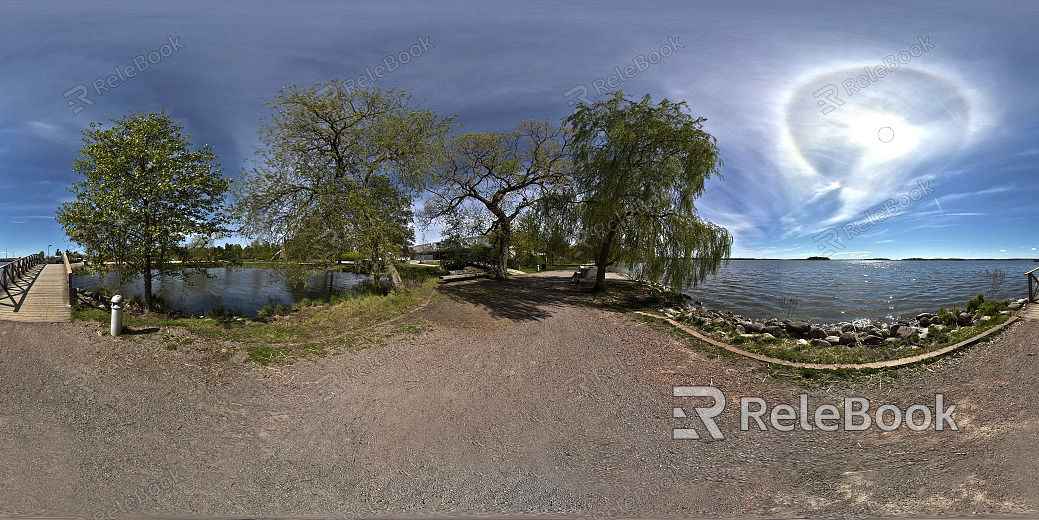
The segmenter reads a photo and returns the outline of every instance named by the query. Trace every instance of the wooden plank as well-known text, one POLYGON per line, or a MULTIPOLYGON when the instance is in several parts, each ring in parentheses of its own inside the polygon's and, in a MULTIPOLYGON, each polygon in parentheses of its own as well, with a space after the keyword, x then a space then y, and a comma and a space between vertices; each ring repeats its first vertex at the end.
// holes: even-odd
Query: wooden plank
POLYGON ((71 317, 71 307, 69 303, 69 295, 68 276, 65 266, 61 264, 44 264, 29 269, 11 288, 11 298, 6 294, 0 295, 0 320, 39 322, 68 322, 71 317))

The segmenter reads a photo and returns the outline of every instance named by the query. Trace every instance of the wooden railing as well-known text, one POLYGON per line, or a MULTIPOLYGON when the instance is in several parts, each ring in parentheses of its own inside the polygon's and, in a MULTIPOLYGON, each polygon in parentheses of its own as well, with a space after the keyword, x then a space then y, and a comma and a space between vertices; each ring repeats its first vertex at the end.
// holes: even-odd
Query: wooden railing
POLYGON ((28 271, 35 266, 45 262, 43 252, 26 256, 2 266, 0 266, 0 287, 8 297, 13 298, 10 292, 10 287, 16 283, 28 271))
POLYGON ((68 258, 67 253, 63 252, 62 257, 65 268, 66 274, 66 281, 68 289, 69 299, 69 305, 75 305, 76 301, 76 295, 75 291, 72 287, 71 283, 72 269, 68 258))
POLYGON ((1028 278, 1029 291, 1028 292, 1028 298, 1030 302, 1035 302, 1039 301, 1039 279, 1035 273, 1039 268, 1037 268, 1025 273, 1028 278))

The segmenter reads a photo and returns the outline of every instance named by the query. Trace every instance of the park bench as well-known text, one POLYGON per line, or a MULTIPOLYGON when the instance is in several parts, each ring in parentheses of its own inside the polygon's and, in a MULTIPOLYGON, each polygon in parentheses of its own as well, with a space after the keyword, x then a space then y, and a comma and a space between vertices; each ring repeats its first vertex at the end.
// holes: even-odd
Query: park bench
POLYGON ((591 265, 581 265, 572 277, 572 283, 579 283, 581 280, 586 279, 594 280, 596 278, 598 269, 597 266, 591 265))

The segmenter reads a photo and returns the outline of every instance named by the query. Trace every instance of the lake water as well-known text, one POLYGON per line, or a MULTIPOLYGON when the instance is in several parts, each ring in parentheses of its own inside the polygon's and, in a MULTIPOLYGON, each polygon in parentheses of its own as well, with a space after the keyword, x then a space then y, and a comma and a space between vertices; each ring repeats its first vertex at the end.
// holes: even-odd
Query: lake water
MULTIPOLYGON (((306 284, 295 285, 277 277, 284 270, 251 268, 216 268, 207 270, 211 277, 193 273, 185 280, 179 277, 156 278, 153 282, 153 291, 163 297, 167 303, 167 307, 198 315, 204 314, 207 310, 221 305, 239 311, 245 316, 255 316, 257 311, 266 305, 291 304, 306 298, 325 299, 332 295, 347 292, 360 281, 371 280, 371 276, 344 272, 323 272, 312 275, 306 284)), ((143 294, 143 281, 139 280, 118 288, 118 273, 109 273, 104 276, 97 274, 72 276, 73 287, 94 291, 103 284, 106 288, 124 295, 143 294)))
POLYGON ((922 312, 936 312, 940 306, 964 308, 968 300, 980 292, 989 300, 1017 299, 1027 297, 1026 272, 1039 266, 1033 261, 896 261, 842 260, 817 261, 799 260, 735 260, 697 287, 682 291, 709 309, 728 310, 748 318, 762 319, 771 317, 810 320, 822 323, 836 323, 867 319, 886 321, 911 317, 922 312), (999 270, 1006 274, 1002 284, 994 283, 991 275, 999 270))

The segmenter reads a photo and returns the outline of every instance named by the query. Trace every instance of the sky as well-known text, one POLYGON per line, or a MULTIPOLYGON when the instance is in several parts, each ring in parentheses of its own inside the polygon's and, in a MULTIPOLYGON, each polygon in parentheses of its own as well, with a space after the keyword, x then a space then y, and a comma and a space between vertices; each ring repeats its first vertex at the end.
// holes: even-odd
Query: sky
MULTIPOLYGON (((72 171, 86 126, 139 111, 167 113, 184 127, 193 146, 212 145, 226 176, 237 178, 258 144, 257 133, 274 92, 289 85, 309 86, 333 78, 379 88, 400 88, 412 95, 412 105, 456 116, 462 131, 508 130, 527 118, 561 122, 579 101, 594 102, 618 87, 631 97, 687 101, 691 115, 707 118, 703 128, 717 138, 723 166, 696 204, 701 217, 727 228, 734 238, 733 257, 801 258, 814 255, 840 259, 887 257, 1039 258, 1039 59, 1039 3, 1031 2, 561 2, 367 2, 302 0, 291 2, 0 1, 0 55, 5 77, 0 91, 0 256, 16 257, 44 250, 75 248, 53 217, 79 175, 72 171)), ((417 229, 416 242, 437 240, 438 228, 417 229)))

